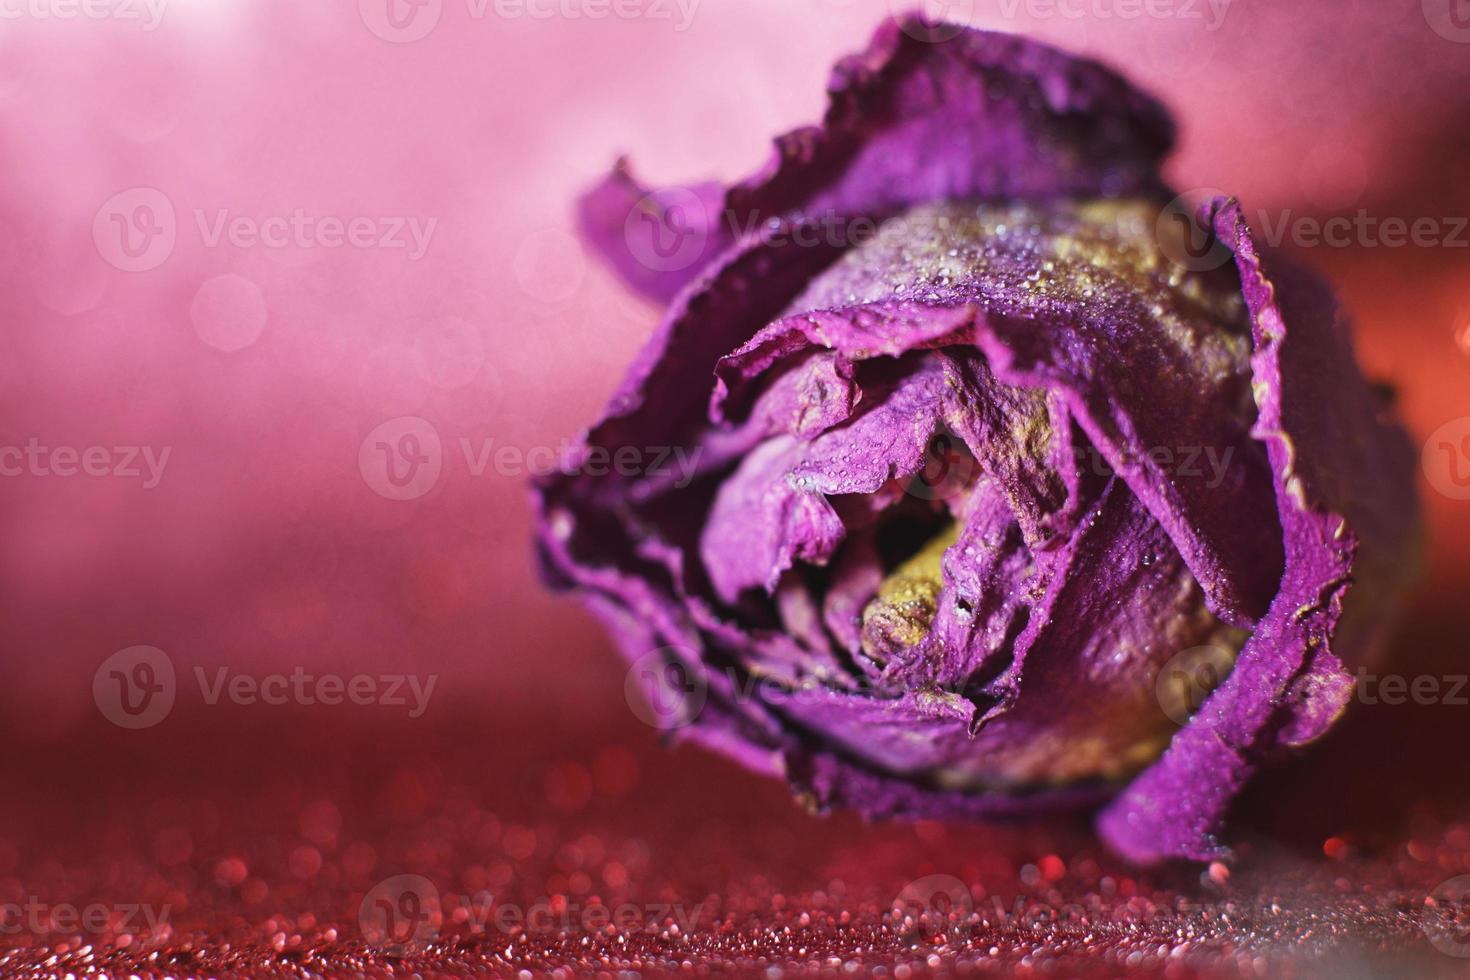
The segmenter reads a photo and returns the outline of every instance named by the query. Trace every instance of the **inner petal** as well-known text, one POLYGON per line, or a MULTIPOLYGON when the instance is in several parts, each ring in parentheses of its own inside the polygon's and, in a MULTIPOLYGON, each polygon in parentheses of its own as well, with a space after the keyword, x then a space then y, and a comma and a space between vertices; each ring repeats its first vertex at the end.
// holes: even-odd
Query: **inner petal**
POLYGON ((861 643, 863 652, 876 663, 883 664, 902 651, 915 646, 928 635, 937 609, 937 603, 943 586, 942 565, 945 551, 959 538, 960 528, 959 522, 951 521, 941 532, 922 546, 918 552, 900 565, 880 583, 875 598, 866 605, 862 615, 861 643))

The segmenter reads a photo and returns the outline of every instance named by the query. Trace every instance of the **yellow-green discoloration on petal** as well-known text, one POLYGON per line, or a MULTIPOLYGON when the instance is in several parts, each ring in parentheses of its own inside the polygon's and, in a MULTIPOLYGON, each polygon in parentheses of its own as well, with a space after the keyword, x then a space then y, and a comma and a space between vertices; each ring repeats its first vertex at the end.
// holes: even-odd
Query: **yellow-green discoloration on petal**
POLYGON ((895 652, 915 646, 928 634, 937 609, 937 601, 942 585, 942 561, 944 553, 958 538, 960 530, 959 522, 952 522, 943 531, 924 545, 919 552, 899 566, 880 584, 877 594, 863 611, 862 644, 865 653, 877 662, 886 662, 895 652))

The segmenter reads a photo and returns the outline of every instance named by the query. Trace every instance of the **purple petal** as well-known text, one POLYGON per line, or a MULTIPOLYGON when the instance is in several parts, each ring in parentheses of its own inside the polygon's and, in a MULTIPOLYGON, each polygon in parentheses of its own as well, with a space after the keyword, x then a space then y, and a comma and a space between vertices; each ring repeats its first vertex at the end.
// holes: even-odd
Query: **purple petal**
POLYGON ((797 560, 816 565, 826 564, 845 537, 846 528, 828 497, 849 494, 873 494, 893 477, 911 475, 923 467, 926 447, 950 400, 952 374, 940 362, 930 362, 902 379, 888 396, 846 425, 824 432, 807 443, 793 437, 775 437, 748 455, 718 491, 700 544, 701 556, 721 600, 732 604, 743 589, 757 587, 772 591, 781 575, 797 560))
MULTIPOLYGON (((817 304, 812 330, 835 344, 872 342, 833 330, 837 314, 820 310, 841 301, 866 310, 909 305, 912 297, 956 313, 943 323, 956 337, 965 334, 957 314, 967 310, 974 318, 969 333, 999 379, 1013 386, 1058 392, 1090 441, 1162 522, 1201 583, 1217 615, 1244 626, 1264 611, 1281 575, 1281 538, 1271 501, 1265 452, 1249 436, 1248 332, 1233 282, 1220 276, 1184 276, 1155 239, 1157 209, 1138 204, 1057 206, 1039 216, 1036 208, 983 208, 954 202, 912 210, 818 277, 797 302, 817 304), (1224 462, 1218 487, 1203 478, 1179 478, 1156 453, 1178 458, 1194 451, 1224 462)), ((891 315, 866 332, 880 334, 891 325, 891 315)), ((899 322, 896 337, 917 335, 899 322)))
POLYGON ((1256 390, 1259 412, 1254 431, 1269 453, 1286 551, 1286 571, 1279 591, 1224 684, 1211 695, 1159 761, 1135 781, 1101 817, 1101 830, 1114 848, 1137 861, 1179 856, 1205 860, 1228 853, 1218 838, 1228 805, 1266 750, 1277 744, 1298 744, 1320 735, 1347 703, 1353 682, 1333 652, 1334 636, 1356 560, 1381 567, 1398 559, 1411 537, 1413 454, 1402 433, 1385 422, 1383 407, 1357 371, 1338 312, 1326 288, 1293 270, 1271 282, 1236 201, 1218 198, 1208 214, 1216 236, 1233 249, 1254 326, 1256 390))
POLYGON ((626 160, 620 160, 612 172, 580 199, 578 209, 579 226, 588 245, 603 257, 628 286, 657 301, 668 302, 714 258, 731 244, 719 225, 725 189, 713 183, 653 190, 640 184, 632 175, 626 160))
POLYGON ((976 198, 1046 199, 1062 196, 1118 196, 1159 190, 1157 167, 1173 142, 1173 125, 1163 107, 1107 68, 1020 36, 971 30, 941 44, 925 39, 922 20, 909 16, 902 25, 889 20, 877 30, 867 50, 839 61, 828 84, 829 106, 821 124, 778 137, 773 158, 758 173, 726 189, 721 203, 716 187, 706 184, 651 192, 636 183, 623 163, 581 203, 581 220, 586 238, 633 287, 660 300, 672 297, 699 275, 704 265, 742 239, 757 234, 766 222, 796 214, 819 218, 845 237, 855 233, 848 220, 869 219, 923 201, 976 198))

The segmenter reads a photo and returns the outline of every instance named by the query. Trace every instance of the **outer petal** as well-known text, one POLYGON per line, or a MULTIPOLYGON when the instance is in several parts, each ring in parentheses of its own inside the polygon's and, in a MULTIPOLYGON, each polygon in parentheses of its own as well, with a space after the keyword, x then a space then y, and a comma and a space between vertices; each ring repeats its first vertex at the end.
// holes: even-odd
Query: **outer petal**
POLYGON ((620 159, 611 173, 581 198, 578 209, 579 226, 588 244, 604 257, 628 286, 652 298, 667 302, 719 253, 733 242, 722 234, 721 219, 725 191, 715 183, 652 190, 635 180, 626 161, 620 159))
POLYGON ((1353 682, 1331 650, 1344 599, 1358 563, 1369 569, 1398 560, 1411 541, 1414 510, 1412 480, 1413 454, 1402 433, 1383 418, 1383 407, 1356 369, 1339 314, 1324 286, 1292 270, 1272 284, 1236 201, 1220 199, 1211 204, 1207 216, 1216 236, 1233 249, 1254 326, 1256 391, 1259 414, 1253 434, 1267 446, 1275 481, 1277 505, 1286 542, 1286 570, 1279 592, 1227 678, 1175 738, 1163 758, 1137 779, 1101 817, 1101 829, 1114 848, 1137 860, 1183 857, 1205 860, 1227 852, 1218 837, 1229 803, 1268 748, 1310 740, 1324 731, 1349 699, 1353 682))
MULTIPOLYGON (((562 469, 576 474, 588 451, 597 446, 610 452, 621 446, 673 446, 702 451, 701 466, 707 470, 721 466, 750 448, 751 442, 710 426, 705 417, 710 391, 702 384, 690 384, 690 378, 709 379, 718 360, 779 314, 813 276, 830 264, 840 252, 835 248, 807 248, 750 240, 729 251, 674 303, 614 394, 602 420, 587 434, 584 444, 562 469)), ((546 494, 561 499, 576 497, 603 507, 614 506, 630 498, 643 499, 660 489, 646 478, 567 476, 555 475, 538 483, 546 494)))
POLYGON ((589 240, 635 289, 665 300, 695 279, 708 261, 770 220, 798 214, 821 217, 828 230, 847 234, 849 218, 872 219, 918 202, 957 198, 1042 199, 1065 195, 1105 197, 1158 190, 1157 167, 1173 140, 1173 124, 1161 105, 1103 66, 1018 36, 970 30, 942 43, 926 36, 930 23, 912 15, 901 25, 890 20, 879 28, 866 51, 838 62, 829 83, 829 106, 821 125, 797 130, 776 139, 774 158, 757 174, 726 189, 721 206, 711 184, 649 192, 631 179, 624 164, 583 200, 580 219, 589 240))

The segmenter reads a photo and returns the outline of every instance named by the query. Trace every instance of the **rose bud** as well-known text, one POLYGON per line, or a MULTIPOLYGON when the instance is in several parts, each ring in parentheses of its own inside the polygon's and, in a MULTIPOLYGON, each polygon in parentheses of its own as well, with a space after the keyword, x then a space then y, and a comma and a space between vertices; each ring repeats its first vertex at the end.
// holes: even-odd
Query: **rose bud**
POLYGON ((1352 675, 1398 590, 1415 524, 1411 448, 1355 365, 1342 319, 1323 284, 1256 244, 1234 199, 1212 198, 1195 218, 1179 210, 1158 172, 1174 131, 1164 108, 1107 69, 1018 37, 953 28, 915 17, 881 26, 868 50, 836 65, 824 123, 780 137, 772 163, 740 184, 646 190, 621 166, 582 202, 585 235, 633 287, 669 303, 661 324, 585 443, 538 487, 540 560, 553 584, 578 590, 660 696, 684 699, 666 726, 787 781, 814 808, 852 807, 871 817, 963 818, 1104 800, 1098 826, 1111 847, 1136 860, 1228 855, 1219 835, 1230 801, 1264 758, 1322 735, 1351 699, 1352 675), (692 468, 600 466, 629 446, 646 461, 675 446, 692 468))

